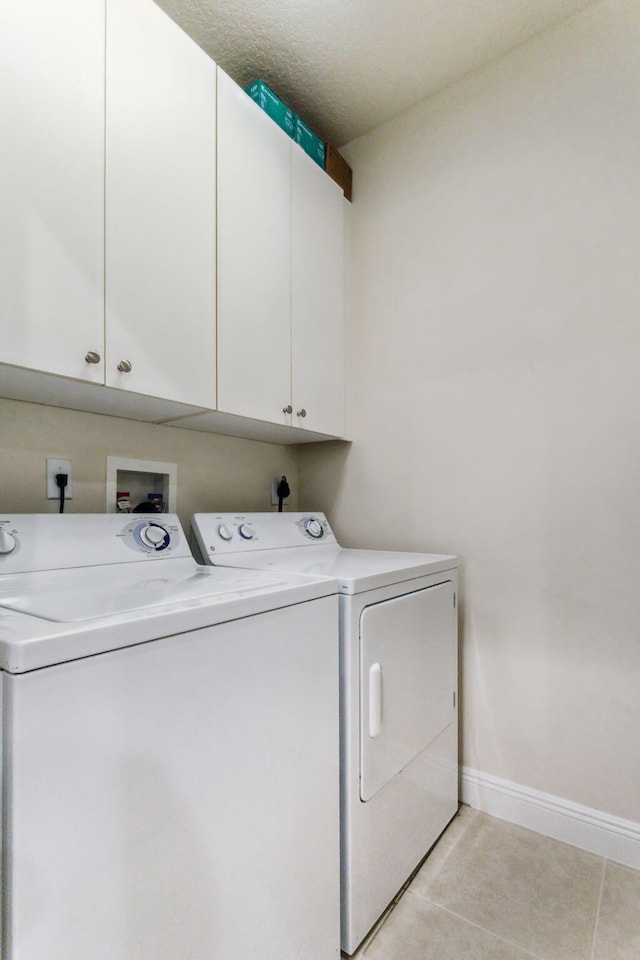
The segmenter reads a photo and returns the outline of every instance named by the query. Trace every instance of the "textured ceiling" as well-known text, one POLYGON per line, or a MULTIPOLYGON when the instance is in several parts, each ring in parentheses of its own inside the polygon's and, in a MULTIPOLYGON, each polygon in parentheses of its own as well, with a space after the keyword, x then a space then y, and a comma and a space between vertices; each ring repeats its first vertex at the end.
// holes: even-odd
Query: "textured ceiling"
POLYGON ((466 73, 493 60, 529 38, 592 4, 591 0, 357 0, 155 0, 200 46, 242 87, 260 77, 324 139, 340 147, 440 89, 466 73))

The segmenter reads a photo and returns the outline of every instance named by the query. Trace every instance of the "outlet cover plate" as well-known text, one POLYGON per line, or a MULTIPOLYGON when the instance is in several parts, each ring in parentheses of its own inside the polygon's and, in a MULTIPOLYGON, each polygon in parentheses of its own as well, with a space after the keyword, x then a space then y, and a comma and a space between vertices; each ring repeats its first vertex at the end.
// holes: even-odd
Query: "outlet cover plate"
POLYGON ((47 499, 59 500, 60 496, 60 488, 57 486, 55 478, 57 474, 62 473, 67 474, 68 480, 64 493, 65 500, 72 499, 72 487, 71 462, 69 461, 56 458, 47 458, 46 463, 46 479, 47 499))

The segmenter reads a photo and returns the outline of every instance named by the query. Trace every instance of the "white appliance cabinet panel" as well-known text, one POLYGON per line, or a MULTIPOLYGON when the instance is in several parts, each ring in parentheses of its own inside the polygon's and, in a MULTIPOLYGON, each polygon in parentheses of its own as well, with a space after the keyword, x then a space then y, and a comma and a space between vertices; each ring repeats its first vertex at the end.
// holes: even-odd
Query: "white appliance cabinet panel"
POLYGON ((284 425, 291 424, 291 415, 285 410, 291 405, 291 325, 290 138, 228 76, 218 69, 218 410, 284 425))
POLYGON ((104 0, 36 0, 7 2, 0 9, 0 124, 2 131, 2 185, 0 189, 0 361, 75 378, 103 382, 104 266, 104 0), (92 365, 84 359, 91 350, 101 359, 92 365))
POLYGON ((340 436, 344 435, 344 297, 343 293, 344 235, 344 201, 342 189, 296 145, 292 143, 292 400, 294 425, 322 433, 340 436))
POLYGON ((216 252, 215 248, 216 68, 212 60, 150 0, 107 0, 106 145, 106 383, 110 386, 204 407, 215 408, 215 312, 216 252))

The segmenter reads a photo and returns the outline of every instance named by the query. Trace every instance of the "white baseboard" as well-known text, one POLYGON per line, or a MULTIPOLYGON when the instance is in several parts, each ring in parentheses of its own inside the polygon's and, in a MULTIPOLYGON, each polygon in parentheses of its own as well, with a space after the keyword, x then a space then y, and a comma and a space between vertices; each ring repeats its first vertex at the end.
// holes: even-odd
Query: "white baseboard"
POLYGON ((625 865, 640 870, 640 823, 623 819, 466 767, 462 767, 460 773, 462 801, 471 807, 625 865))

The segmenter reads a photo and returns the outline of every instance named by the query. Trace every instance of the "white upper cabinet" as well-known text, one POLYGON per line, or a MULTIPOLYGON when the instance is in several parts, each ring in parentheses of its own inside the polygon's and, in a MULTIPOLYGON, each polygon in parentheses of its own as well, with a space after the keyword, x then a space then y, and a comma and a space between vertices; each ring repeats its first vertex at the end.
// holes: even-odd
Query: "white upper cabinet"
POLYGON ((338 436, 344 435, 344 410, 343 331, 344 327, 343 266, 344 262, 343 239, 344 200, 342 189, 296 145, 292 143, 292 390, 293 424, 313 431, 338 436))
POLYGON ((106 183, 106 385, 204 407, 215 408, 215 319, 216 251, 215 247, 216 65, 151 0, 107 0, 106 183))
POLYGON ((291 328, 290 139, 222 70, 218 71, 218 410, 274 423, 291 424, 291 415, 283 410, 291 404, 291 377, 290 350, 291 328))
POLYGON ((289 425, 316 433, 339 436, 344 432, 343 353, 343 201, 342 190, 225 74, 218 69, 218 410, 275 424, 289 425))
POLYGON ((0 110, 2 183, 0 189, 0 359, 8 363, 76 378, 103 381, 104 274, 104 0, 7 0, 0 5, 0 110), (87 363, 85 357, 92 349, 101 359, 96 364, 87 363))
POLYGON ((287 443, 343 435, 343 198, 339 187, 151 0, 8 0, 0 3, 0 107, 2 174, 0 193, 0 396, 159 422, 287 443))
POLYGON ((5 364, 0 390, 5 396, 108 412, 122 409, 112 398, 122 389, 131 395, 131 413, 150 420, 154 413, 142 397, 162 398, 155 411, 157 419, 215 406, 215 94, 215 64, 150 0, 43 0, 11 1, 0 9, 0 113, 3 159, 0 210, 0 362, 5 364), (120 389, 89 393, 77 384, 54 383, 45 373, 120 389))

